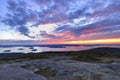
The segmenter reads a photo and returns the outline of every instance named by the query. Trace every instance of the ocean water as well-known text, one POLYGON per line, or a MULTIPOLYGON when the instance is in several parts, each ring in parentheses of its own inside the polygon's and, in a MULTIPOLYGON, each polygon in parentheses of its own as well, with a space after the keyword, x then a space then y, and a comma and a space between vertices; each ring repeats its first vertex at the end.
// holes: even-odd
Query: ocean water
POLYGON ((14 45, 16 46, 0 46, 0 53, 35 53, 42 52, 57 51, 77 51, 86 50, 99 47, 119 47, 120 49, 120 45, 103 45, 105 46, 101 45, 28 45, 30 46, 16 45, 18 46, 14 45))

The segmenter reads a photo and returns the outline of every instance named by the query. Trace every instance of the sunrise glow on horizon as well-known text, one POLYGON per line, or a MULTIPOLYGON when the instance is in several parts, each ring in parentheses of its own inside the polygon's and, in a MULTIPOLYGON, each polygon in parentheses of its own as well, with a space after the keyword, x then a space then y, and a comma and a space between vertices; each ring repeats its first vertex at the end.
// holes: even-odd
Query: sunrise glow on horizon
POLYGON ((71 44, 120 44, 120 38, 116 38, 118 39, 105 39, 93 40, 86 40, 74 41, 66 42, 64 43, 71 44))
MULTIPOLYGON (((120 44, 120 38, 115 38, 113 39, 105 39, 91 40, 84 40, 70 41, 58 41, 44 42, 40 43, 43 44, 79 44, 82 45, 80 44, 85 45, 89 45, 94 44, 92 45, 97 44, 120 44)), ((39 42, 38 44, 40 44, 39 42)))

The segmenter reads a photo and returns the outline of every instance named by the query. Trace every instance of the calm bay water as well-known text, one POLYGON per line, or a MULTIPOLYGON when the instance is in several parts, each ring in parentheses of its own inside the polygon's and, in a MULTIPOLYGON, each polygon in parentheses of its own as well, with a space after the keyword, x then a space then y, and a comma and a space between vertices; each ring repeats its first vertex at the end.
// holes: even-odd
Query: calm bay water
POLYGON ((105 46, 107 45, 102 46, 98 45, 100 46, 92 46, 94 45, 88 46, 89 45, 85 46, 80 46, 82 45, 78 46, 79 45, 75 46, 63 46, 59 45, 61 46, 51 46, 53 47, 49 46, 43 46, 45 47, 41 46, 6 46, 8 47, 4 46, 0 46, 0 53, 31 53, 29 52, 36 53, 41 52, 56 51, 78 51, 90 49, 100 47, 119 47, 120 49, 120 45, 113 45, 109 46, 111 45, 107 46, 109 45, 105 46))

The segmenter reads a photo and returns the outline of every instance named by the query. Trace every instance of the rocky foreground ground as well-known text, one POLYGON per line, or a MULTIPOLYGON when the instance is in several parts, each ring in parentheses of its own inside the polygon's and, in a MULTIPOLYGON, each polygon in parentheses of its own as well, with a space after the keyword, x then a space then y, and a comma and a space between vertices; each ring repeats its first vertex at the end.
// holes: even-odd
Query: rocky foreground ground
POLYGON ((17 63, 17 61, 10 61, 7 63, 1 63, 0 66, 0 80, 120 80, 120 62, 106 63, 96 63, 84 62, 72 60, 71 61, 70 57, 62 56, 60 57, 56 57, 48 59, 39 59, 33 60, 19 61, 19 59, 17 63))
POLYGON ((90 53, 92 52, 87 53, 85 52, 81 52, 85 54, 83 54, 75 55, 77 54, 71 55, 62 55, 50 54, 48 58, 48 55, 48 54, 46 55, 47 57, 43 56, 36 57, 32 55, 31 58, 26 57, 12 60, 13 59, 5 60, 0 60, 0 80, 120 80, 120 60, 119 55, 113 55, 99 54, 101 55, 94 53, 96 54, 90 53), (50 56, 51 55, 53 56, 50 56))

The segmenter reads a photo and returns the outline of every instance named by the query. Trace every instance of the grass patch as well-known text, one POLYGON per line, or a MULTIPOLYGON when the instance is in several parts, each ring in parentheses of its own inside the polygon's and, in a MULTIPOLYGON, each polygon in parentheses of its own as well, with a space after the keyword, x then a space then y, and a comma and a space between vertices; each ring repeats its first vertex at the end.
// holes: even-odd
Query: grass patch
POLYGON ((100 53, 96 52, 98 53, 94 52, 90 52, 84 51, 86 52, 83 52, 72 57, 72 60, 80 61, 89 62, 109 62, 107 63, 112 62, 112 58, 114 61, 115 58, 120 59, 120 56, 118 55, 106 53, 100 53))
POLYGON ((43 69, 42 68, 38 68, 40 69, 34 73, 39 74, 49 78, 50 77, 54 77, 56 75, 57 71, 50 68, 51 67, 47 67, 43 69))
POLYGON ((92 61, 96 62, 101 60, 99 58, 87 55, 88 56, 75 56, 71 58, 74 60, 81 61, 90 62, 94 62, 92 61))

